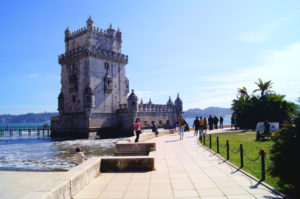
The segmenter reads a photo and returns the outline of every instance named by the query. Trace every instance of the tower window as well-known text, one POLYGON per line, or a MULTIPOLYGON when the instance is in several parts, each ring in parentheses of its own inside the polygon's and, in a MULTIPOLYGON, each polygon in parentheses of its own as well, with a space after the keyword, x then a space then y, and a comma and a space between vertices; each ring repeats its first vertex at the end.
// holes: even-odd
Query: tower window
POLYGON ((109 63, 107 62, 104 63, 105 69, 107 72, 109 69, 109 63))
POLYGON ((76 101, 76 96, 74 94, 72 97, 72 102, 75 103, 76 101))

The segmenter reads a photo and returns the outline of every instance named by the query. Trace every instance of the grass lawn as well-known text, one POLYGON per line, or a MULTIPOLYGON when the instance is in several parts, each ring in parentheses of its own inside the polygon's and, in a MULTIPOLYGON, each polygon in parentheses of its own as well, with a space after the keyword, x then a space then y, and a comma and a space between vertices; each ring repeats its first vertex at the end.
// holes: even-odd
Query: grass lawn
MULTIPOLYGON (((218 135, 220 144, 219 149, 219 154, 225 159, 227 158, 226 151, 226 140, 229 140, 229 145, 231 149, 229 152, 230 156, 229 161, 236 165, 236 166, 240 167, 240 152, 236 152, 239 150, 241 143, 243 145, 244 157, 244 166, 242 169, 259 179, 261 179, 261 158, 259 158, 255 161, 250 161, 258 158, 260 149, 263 149, 266 153, 266 159, 270 160, 269 159, 270 153, 271 147, 272 149, 273 142, 270 138, 266 140, 262 141, 255 141, 256 137, 256 132, 252 131, 246 131, 244 132, 238 132, 218 134, 212 134, 212 150, 217 152, 217 144, 216 140, 218 135)), ((279 186, 277 186, 278 178, 272 178, 268 170, 269 166, 269 162, 265 159, 266 171, 266 177, 265 182, 277 189, 280 190, 279 186)), ((209 148, 209 135, 206 135, 206 142, 205 146, 209 148)))

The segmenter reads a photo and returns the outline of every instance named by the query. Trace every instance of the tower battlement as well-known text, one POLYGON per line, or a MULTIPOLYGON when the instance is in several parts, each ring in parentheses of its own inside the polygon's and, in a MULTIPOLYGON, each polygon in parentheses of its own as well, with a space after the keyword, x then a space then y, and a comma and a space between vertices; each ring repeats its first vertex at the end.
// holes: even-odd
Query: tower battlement
POLYGON ((105 58, 109 60, 110 60, 127 64, 128 62, 128 55, 125 55, 121 53, 116 52, 111 50, 97 49, 96 46, 92 45, 90 48, 82 47, 75 48, 65 53, 58 56, 59 63, 62 63, 71 59, 75 57, 82 56, 92 56, 100 58, 105 58))

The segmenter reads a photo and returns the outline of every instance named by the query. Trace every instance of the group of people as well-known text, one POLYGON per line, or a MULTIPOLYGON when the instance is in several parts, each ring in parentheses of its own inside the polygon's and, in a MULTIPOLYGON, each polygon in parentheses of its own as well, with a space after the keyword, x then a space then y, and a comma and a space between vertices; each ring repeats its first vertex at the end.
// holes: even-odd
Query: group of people
POLYGON ((199 132, 199 134, 201 134, 206 133, 207 129, 207 125, 209 128, 209 130, 218 129, 218 123, 220 122, 219 128, 223 129, 223 123, 224 119, 221 115, 220 118, 220 119, 216 116, 212 117, 212 115, 209 115, 208 119, 205 117, 200 117, 200 121, 199 118, 198 116, 197 116, 193 123, 193 127, 195 130, 195 131, 194 135, 197 136, 199 132))

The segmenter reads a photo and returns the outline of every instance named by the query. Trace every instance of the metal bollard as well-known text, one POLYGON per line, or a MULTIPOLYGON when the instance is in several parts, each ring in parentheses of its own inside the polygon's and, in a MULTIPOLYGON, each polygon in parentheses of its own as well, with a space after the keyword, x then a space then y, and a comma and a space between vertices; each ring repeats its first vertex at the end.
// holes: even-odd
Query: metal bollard
POLYGON ((260 151, 261 159, 261 165, 262 179, 260 180, 265 180, 265 151, 261 149, 260 151))
POLYGON ((217 153, 219 153, 219 137, 217 135, 217 153))
POLYGON ((209 138, 209 147, 211 150, 212 146, 212 142, 211 137, 212 137, 210 133, 209 138))
POLYGON ((243 153, 243 146, 244 145, 240 144, 240 159, 241 163, 240 161, 241 167, 242 169, 244 166, 243 153))
POLYGON ((226 143, 227 153, 227 160, 229 160, 229 141, 227 139, 226 143))
POLYGON ((205 145, 206 138, 205 140, 205 133, 203 136, 203 144, 205 145))

